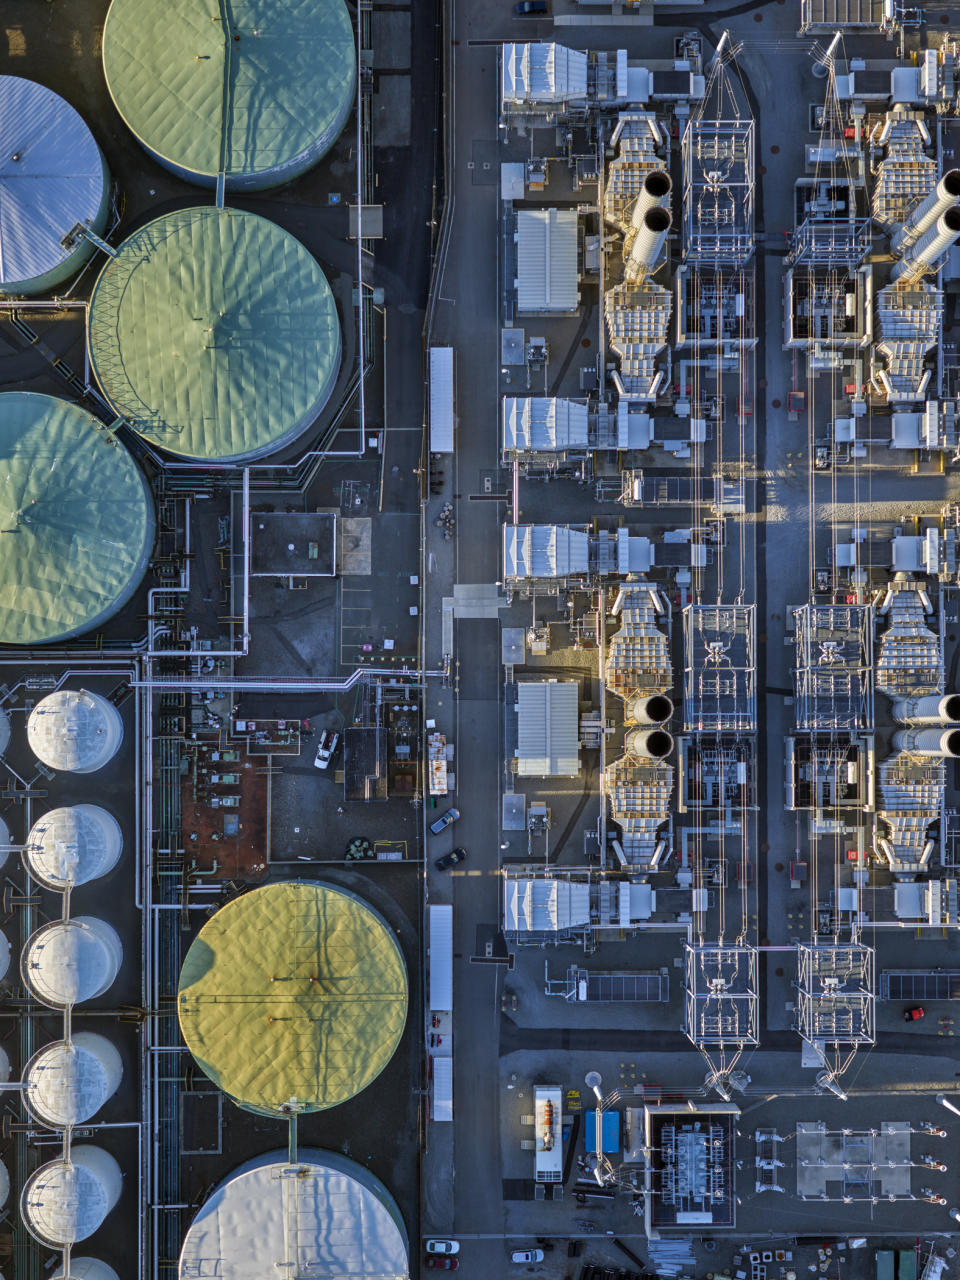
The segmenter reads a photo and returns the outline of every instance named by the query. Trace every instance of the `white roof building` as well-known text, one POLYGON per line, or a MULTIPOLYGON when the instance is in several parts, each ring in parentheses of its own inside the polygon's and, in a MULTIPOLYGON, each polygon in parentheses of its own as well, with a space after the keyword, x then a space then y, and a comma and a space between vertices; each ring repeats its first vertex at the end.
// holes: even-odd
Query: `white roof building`
POLYGON ((569 49, 555 43, 505 43, 502 48, 501 71, 501 102, 504 107, 526 104, 553 104, 585 99, 587 94, 587 56, 585 52, 569 49))
POLYGON ((179 1280, 194 1280, 215 1275, 222 1280, 260 1280, 273 1275, 336 1277, 340 1280, 408 1280, 408 1241, 400 1213, 388 1192, 372 1174, 339 1154, 307 1149, 292 1166, 279 1150, 251 1160, 218 1186, 197 1214, 186 1235, 179 1262, 179 1280))
POLYGON ((122 719, 116 708, 101 695, 84 690, 61 689, 46 696, 35 706, 28 717, 27 730, 29 745, 37 757, 50 768, 68 772, 87 773, 99 770, 117 753, 123 737, 122 719))
POLYGON ((517 774, 524 777, 575 776, 580 772, 579 745, 579 687, 576 681, 551 681, 524 681, 517 686, 518 741, 517 746, 517 774))
POLYGON ((557 452, 569 449, 585 449, 588 445, 588 410, 586 404, 564 398, 550 397, 504 397, 502 404, 503 426, 503 448, 505 452, 557 452))
POLYGON ((589 537, 585 531, 557 525, 505 525, 503 532, 503 568, 506 579, 520 579, 541 578, 555 579, 589 573, 589 537))
POLYGON ((508 933, 557 933, 590 924, 590 883, 560 879, 538 878, 510 878, 505 881, 503 929, 508 933))
POLYGON ((576 209, 520 209, 517 213, 517 310, 521 313, 575 313, 579 307, 578 236, 578 214, 576 209))

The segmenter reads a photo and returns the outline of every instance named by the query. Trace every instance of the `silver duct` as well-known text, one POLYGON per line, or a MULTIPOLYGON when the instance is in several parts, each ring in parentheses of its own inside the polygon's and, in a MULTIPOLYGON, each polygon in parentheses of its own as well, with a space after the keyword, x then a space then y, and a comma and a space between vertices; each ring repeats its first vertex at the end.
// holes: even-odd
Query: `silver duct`
POLYGON ((661 725, 669 721, 673 714, 674 708, 672 700, 665 695, 658 694, 647 697, 638 697, 631 700, 626 707, 626 719, 631 722, 643 725, 661 725))
POLYGON ((668 207, 672 190, 672 181, 666 170, 651 170, 645 175, 641 189, 633 208, 631 221, 633 229, 640 230, 645 213, 651 208, 668 207))

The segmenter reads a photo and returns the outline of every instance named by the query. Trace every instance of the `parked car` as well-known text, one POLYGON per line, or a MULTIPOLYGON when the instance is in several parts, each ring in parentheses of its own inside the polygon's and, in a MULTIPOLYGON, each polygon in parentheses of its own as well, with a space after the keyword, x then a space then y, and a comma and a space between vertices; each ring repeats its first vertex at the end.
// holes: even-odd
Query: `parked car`
POLYGON ((453 1255, 458 1253, 460 1248, 459 1242, 454 1240, 436 1239, 426 1241, 425 1245, 425 1249, 428 1254, 453 1255))
POLYGON ((465 860, 467 854, 464 848, 460 847, 454 849, 447 854, 435 860, 435 865, 438 870, 447 870, 465 860))
POLYGON ((925 1010, 921 1007, 913 1007, 906 1009, 903 1016, 905 1022, 911 1022, 923 1019, 925 1015, 925 1010))
POLYGON ((321 734, 314 762, 315 767, 321 769, 327 769, 338 747, 340 738, 340 733, 325 729, 321 734))
POLYGON ((542 1262, 545 1256, 543 1249, 535 1248, 537 1249, 516 1250, 511 1253, 511 1261, 514 1263, 529 1263, 542 1262))
POLYGON ((430 827, 430 831, 434 834, 440 834, 445 828, 458 820, 460 816, 459 810, 455 807, 448 810, 436 821, 430 827))
POLYGON ((547 0, 518 0, 514 7, 514 13, 518 16, 529 16, 546 14, 548 10, 547 0))
POLYGON ((458 1269, 459 1261, 458 1257, 430 1255, 425 1260, 425 1266, 429 1269, 433 1269, 454 1270, 458 1269))

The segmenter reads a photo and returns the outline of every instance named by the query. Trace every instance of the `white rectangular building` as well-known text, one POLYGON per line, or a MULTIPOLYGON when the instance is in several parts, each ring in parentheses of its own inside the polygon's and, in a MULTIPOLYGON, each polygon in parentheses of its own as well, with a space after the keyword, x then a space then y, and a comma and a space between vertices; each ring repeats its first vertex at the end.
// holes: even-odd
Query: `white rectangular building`
POLYGON ((429 350, 429 421, 430 451, 438 453, 452 453, 454 449, 454 350, 450 347, 434 347, 429 350))
POLYGON ((428 908, 429 999, 429 1012, 452 1012, 453 994, 453 907, 448 904, 430 904, 428 908))
POLYGON ((560 579, 589 573, 589 536, 587 531, 559 525, 508 525, 503 526, 503 570, 506 579, 560 579))
POLYGON ((579 747, 579 686, 577 681, 525 681, 517 686, 518 743, 517 748, 517 774, 522 777, 575 776, 580 772, 579 747))
POLYGON ((503 425, 503 448, 505 452, 559 452, 571 449, 586 449, 588 445, 588 409, 586 404, 565 398, 528 396, 524 397, 504 397, 502 403, 503 425))
POLYGON ((576 209, 520 209, 517 214, 517 309, 519 313, 554 314, 574 314, 580 304, 578 261, 578 214, 576 209))

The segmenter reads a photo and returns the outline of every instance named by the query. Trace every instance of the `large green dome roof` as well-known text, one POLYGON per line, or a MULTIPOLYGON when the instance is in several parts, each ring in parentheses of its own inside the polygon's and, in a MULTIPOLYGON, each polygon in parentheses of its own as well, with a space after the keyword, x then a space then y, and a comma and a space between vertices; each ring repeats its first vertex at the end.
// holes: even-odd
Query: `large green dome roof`
POLYGON ((88 411, 66 401, 36 393, 12 392, 0 394, 0 644, 34 645, 59 640, 93 629, 127 602, 142 579, 153 546, 154 524, 152 498, 145 479, 130 453, 88 411))
POLYGON ((339 370, 341 339, 335 301, 322 269, 304 246, 275 223, 251 213, 207 207, 186 209, 155 219, 130 236, 103 268, 92 293, 88 324, 90 359, 100 385, 117 413, 154 445, 194 459, 231 460, 261 456, 290 441, 315 419, 331 394, 339 370))

